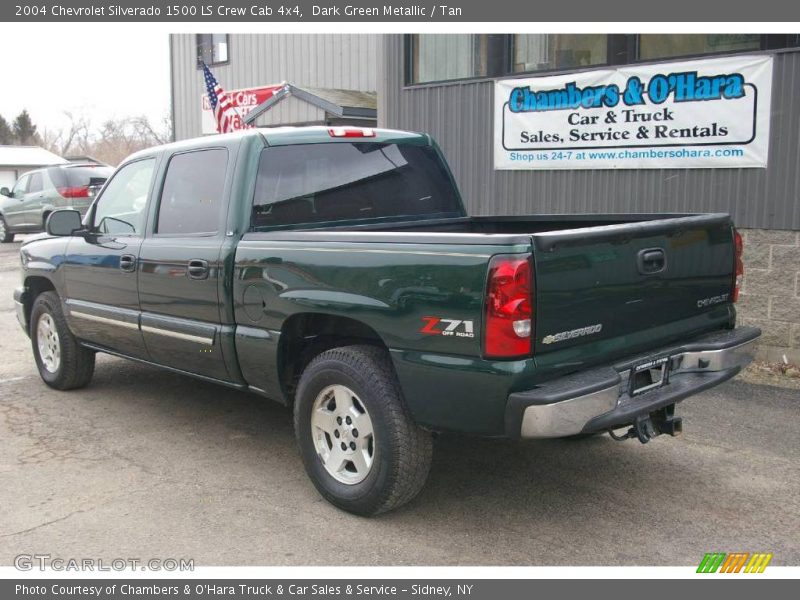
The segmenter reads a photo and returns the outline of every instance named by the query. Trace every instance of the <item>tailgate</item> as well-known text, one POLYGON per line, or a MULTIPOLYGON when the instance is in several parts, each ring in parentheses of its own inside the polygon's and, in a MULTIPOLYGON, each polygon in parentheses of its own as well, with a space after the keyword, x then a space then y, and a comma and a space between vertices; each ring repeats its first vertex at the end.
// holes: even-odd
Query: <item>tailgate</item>
POLYGON ((679 323, 693 323, 692 327, 719 328, 726 317, 725 307, 729 304, 733 278, 734 253, 732 224, 727 214, 710 214, 534 234, 535 288, 535 354, 540 354, 617 338, 623 348, 627 336, 641 341, 643 332, 652 332, 646 343, 656 346, 686 332, 680 329, 679 323))

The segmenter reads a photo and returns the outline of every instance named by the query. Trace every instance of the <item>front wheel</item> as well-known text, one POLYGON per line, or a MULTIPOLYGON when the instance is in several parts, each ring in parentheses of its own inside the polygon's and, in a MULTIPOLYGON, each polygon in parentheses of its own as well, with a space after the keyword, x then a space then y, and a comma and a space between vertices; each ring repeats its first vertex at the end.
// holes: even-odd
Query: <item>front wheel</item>
POLYGON ((31 312, 30 333, 34 357, 41 377, 48 386, 61 390, 75 389, 86 386, 92 379, 95 363, 95 353, 80 345, 69 329, 62 311, 60 297, 54 292, 44 292, 35 299, 31 312))
POLYGON ((295 430, 302 458, 307 472, 319 492, 335 506, 358 515, 370 516, 394 509, 413 499, 423 487, 430 468, 432 452, 432 435, 414 422, 404 402, 390 360, 383 349, 364 345, 356 345, 331 349, 320 354, 303 370, 297 390, 294 411, 295 430))
POLYGON ((15 234, 10 232, 6 223, 4 217, 0 216, 0 243, 9 243, 14 241, 15 234))

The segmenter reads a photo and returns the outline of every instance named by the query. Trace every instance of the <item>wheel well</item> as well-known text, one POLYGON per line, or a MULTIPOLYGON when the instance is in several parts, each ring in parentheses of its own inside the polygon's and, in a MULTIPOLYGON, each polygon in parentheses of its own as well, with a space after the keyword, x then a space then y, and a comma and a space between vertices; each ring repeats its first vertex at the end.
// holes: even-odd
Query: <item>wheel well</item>
POLYGON ((48 210, 43 212, 42 221, 43 228, 46 225, 47 219, 51 213, 52 211, 53 210, 48 210))
POLYGON ((357 320, 344 317, 313 313, 305 313, 291 316, 285 323, 281 331, 278 352, 278 366, 281 387, 289 404, 293 403, 295 390, 302 371, 317 355, 331 348, 357 343, 373 345, 388 351, 387 347, 376 331, 367 325, 357 320))
POLYGON ((27 326, 29 327, 31 310, 36 298, 42 293, 48 291, 55 291, 55 287, 50 280, 44 277, 36 276, 32 276, 25 279, 24 285, 28 292, 25 304, 24 305, 25 321, 27 326))

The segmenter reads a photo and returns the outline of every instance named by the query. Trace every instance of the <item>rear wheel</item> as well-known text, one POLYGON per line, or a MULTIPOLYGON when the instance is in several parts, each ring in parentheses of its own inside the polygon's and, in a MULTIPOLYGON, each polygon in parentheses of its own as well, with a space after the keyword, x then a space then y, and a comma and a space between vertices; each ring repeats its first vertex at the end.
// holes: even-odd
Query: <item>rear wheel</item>
POLYGON ((92 379, 95 363, 95 353, 81 346, 68 328, 58 295, 54 292, 44 292, 35 299, 31 313, 30 332, 33 352, 41 378, 48 386, 61 390, 75 389, 86 386, 92 379))
POLYGON ((297 390, 294 410, 295 430, 302 458, 307 472, 319 492, 330 502, 340 508, 359 515, 374 515, 394 509, 413 499, 423 487, 430 468, 432 451, 432 435, 414 422, 404 402, 391 364, 384 350, 371 346, 357 345, 331 349, 320 354, 303 371, 297 390))
POLYGON ((0 216, 0 243, 9 243, 14 241, 15 234, 10 232, 5 221, 4 217, 0 216))

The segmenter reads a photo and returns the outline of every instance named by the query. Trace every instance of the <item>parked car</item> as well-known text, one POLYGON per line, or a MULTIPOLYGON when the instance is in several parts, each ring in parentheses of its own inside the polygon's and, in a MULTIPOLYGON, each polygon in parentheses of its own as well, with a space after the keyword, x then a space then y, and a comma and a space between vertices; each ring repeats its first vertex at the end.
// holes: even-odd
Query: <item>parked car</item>
POLYGON ((118 169, 95 200, 83 225, 78 211, 54 211, 45 236, 22 245, 22 286, 14 292, 19 321, 30 337, 38 371, 46 384, 61 391, 86 386, 92 378, 96 352, 107 352, 260 395, 293 407, 296 437, 308 475, 325 499, 356 514, 371 515, 405 504, 421 490, 431 465, 432 431, 452 431, 515 438, 550 438, 613 432, 616 438, 646 441, 659 434, 678 435, 683 424, 674 414, 675 403, 734 377, 751 359, 758 328, 737 326, 735 306, 743 271, 741 238, 726 214, 607 214, 468 217, 440 150, 427 135, 387 130, 318 127, 253 130, 166 145, 134 154, 118 169))
POLYGON ((84 214, 98 191, 113 172, 113 168, 106 165, 90 163, 86 164, 68 164, 48 167, 27 172, 20 177, 12 189, 4 188, 0 189, 0 243, 12 242, 16 233, 31 233, 44 231, 45 223, 50 213, 58 208, 73 208, 84 214))

